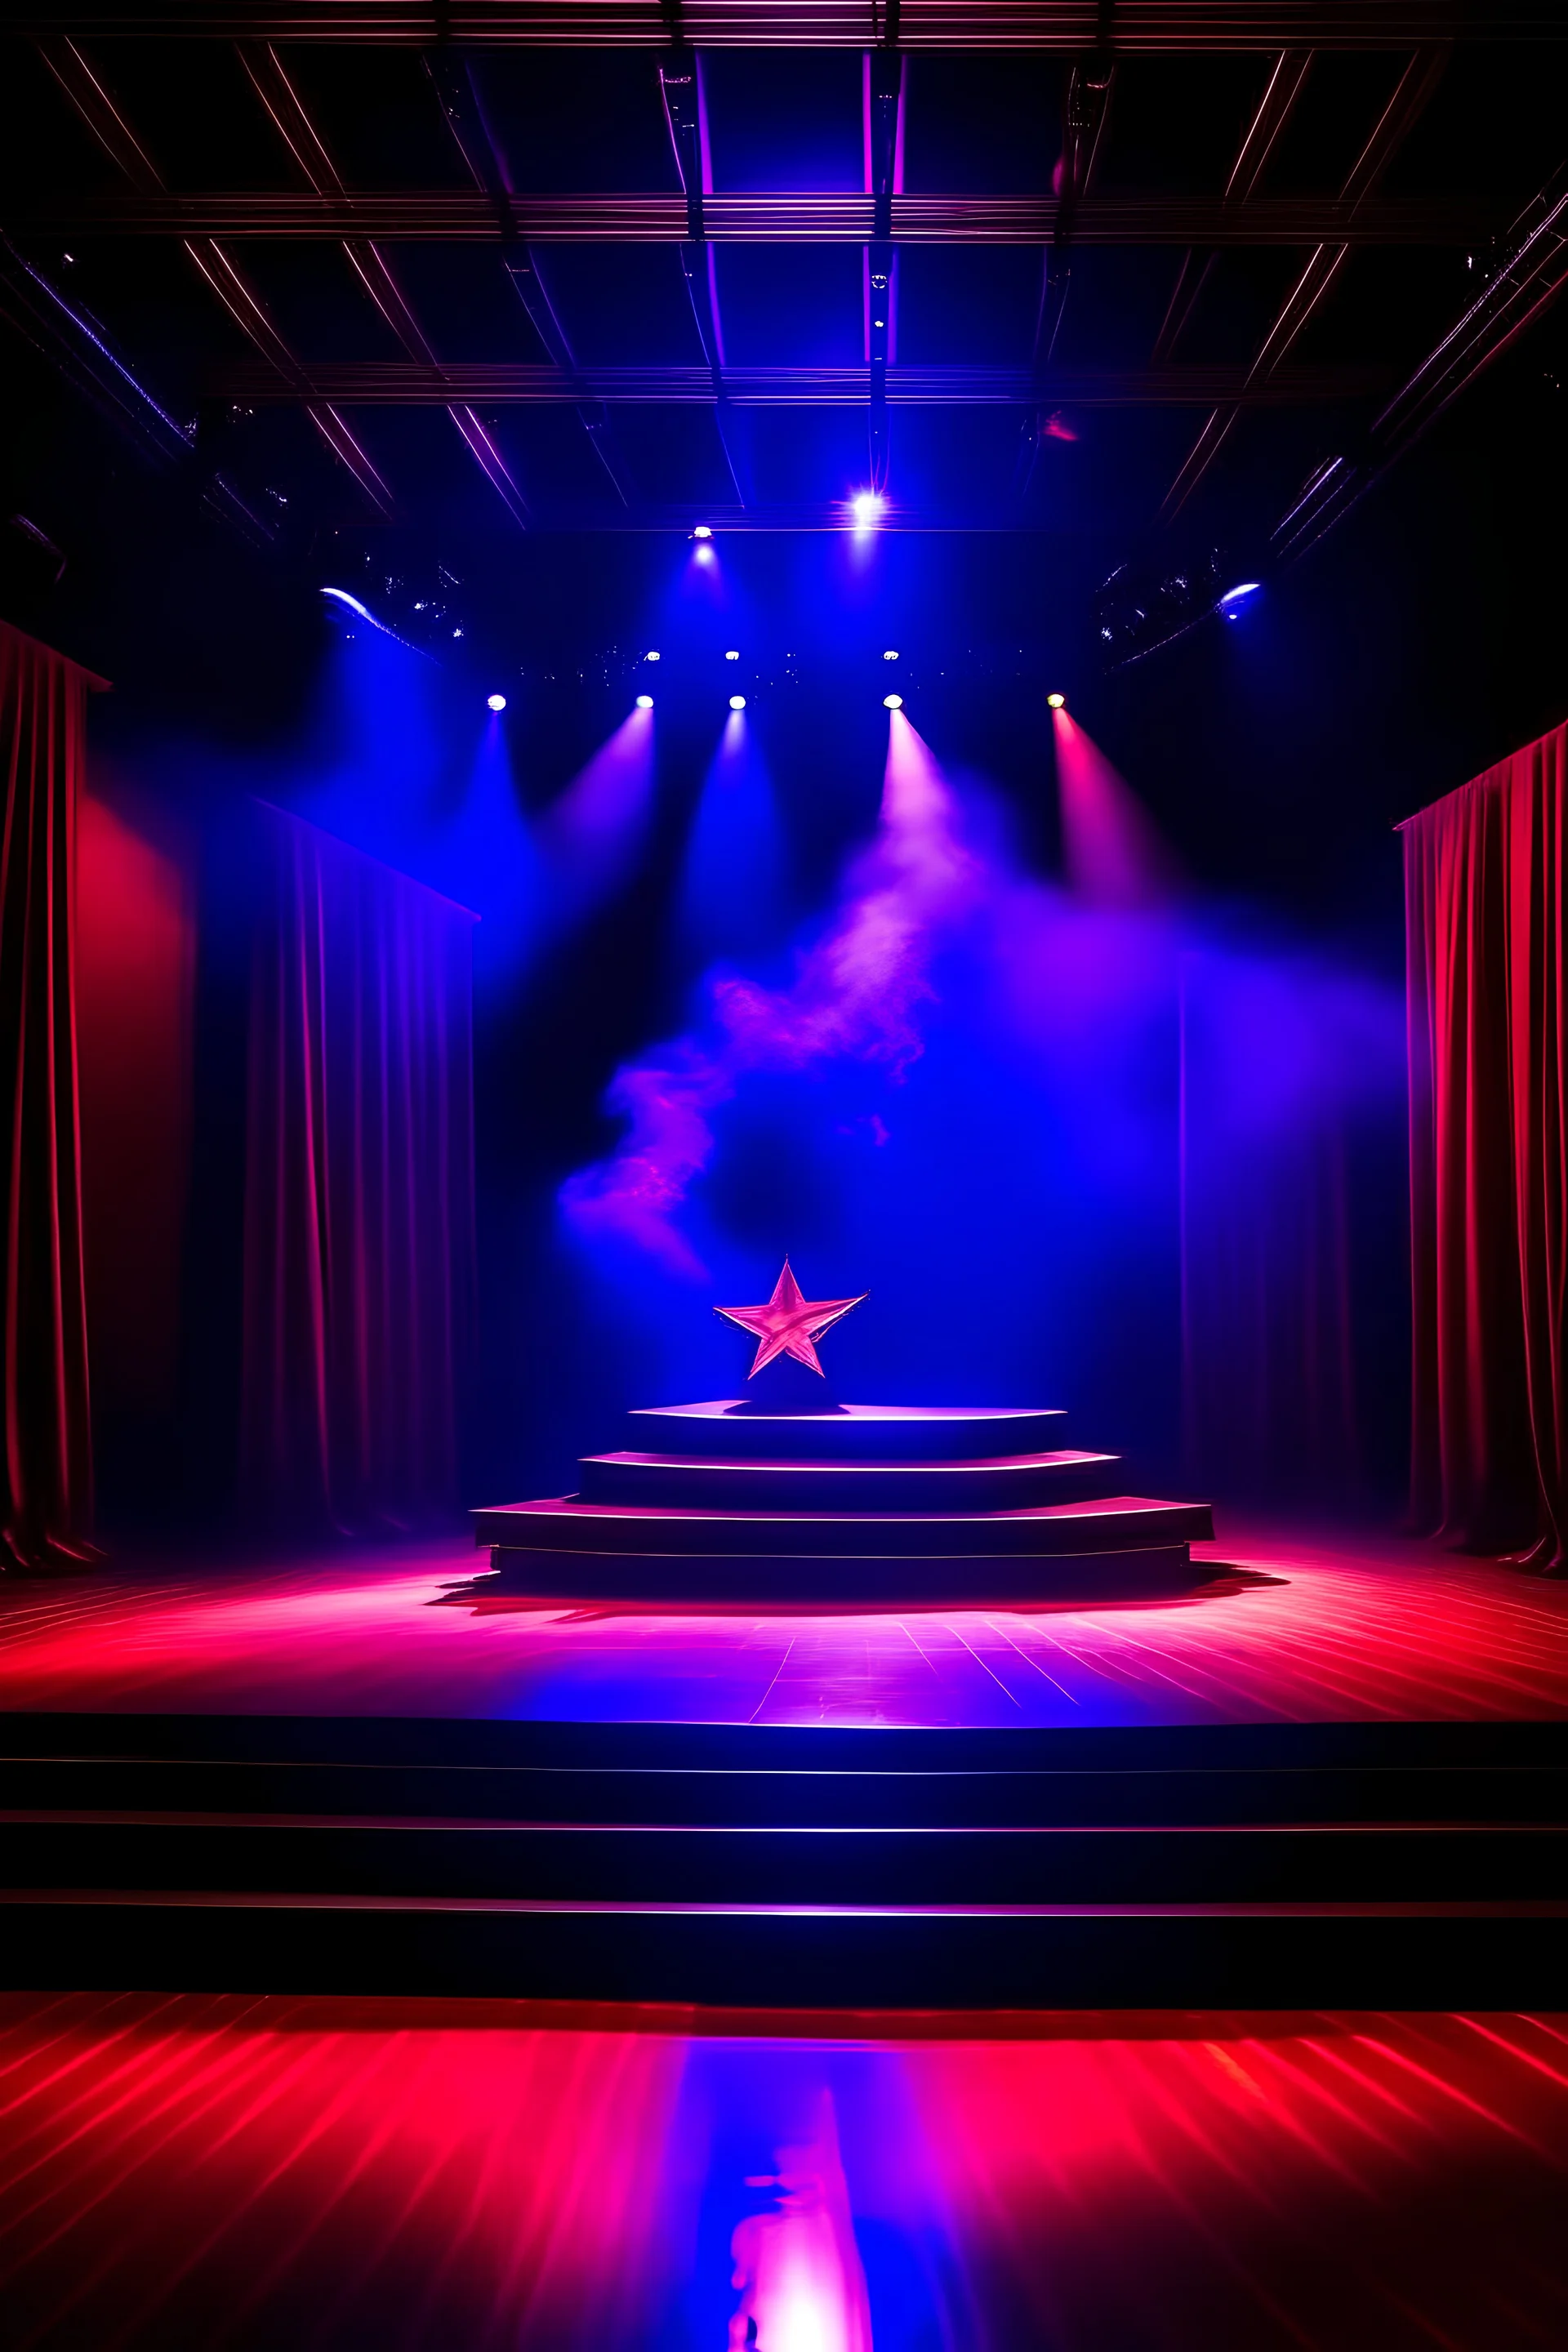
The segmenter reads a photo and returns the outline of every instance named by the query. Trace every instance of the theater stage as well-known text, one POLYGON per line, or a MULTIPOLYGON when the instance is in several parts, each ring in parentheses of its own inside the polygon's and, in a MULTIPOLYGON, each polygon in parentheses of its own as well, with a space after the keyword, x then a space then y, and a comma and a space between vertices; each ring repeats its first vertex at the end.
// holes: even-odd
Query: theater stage
POLYGON ((1568 1589, 1426 1546, 1230 1530, 1179 1597, 1090 1608, 837 1615, 542 1610, 495 1586, 479 1557, 449 1542, 301 1562, 132 1569, 0 1592, 1 1794, 7 1859, 0 1984, 517 1995, 802 2006, 1543 2005, 1568 1981, 1568 1589))

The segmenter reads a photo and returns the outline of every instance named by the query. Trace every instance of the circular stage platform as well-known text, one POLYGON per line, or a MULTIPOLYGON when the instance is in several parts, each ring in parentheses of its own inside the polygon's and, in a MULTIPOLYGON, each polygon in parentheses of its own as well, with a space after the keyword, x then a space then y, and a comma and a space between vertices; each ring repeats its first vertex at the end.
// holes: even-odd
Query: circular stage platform
POLYGON ((1190 1543, 1214 1537, 1210 1507, 1118 1493, 1118 1457, 1062 1445, 1062 1413, 1033 1409, 923 1408, 846 1405, 813 1412, 771 1412, 739 1400, 632 1412, 626 1449, 584 1458, 577 1494, 477 1510, 476 1541, 489 1546, 509 1585, 549 1599, 864 1607, 1025 1604, 1037 1600, 1112 1598, 1173 1589, 1190 1580, 1190 1543))

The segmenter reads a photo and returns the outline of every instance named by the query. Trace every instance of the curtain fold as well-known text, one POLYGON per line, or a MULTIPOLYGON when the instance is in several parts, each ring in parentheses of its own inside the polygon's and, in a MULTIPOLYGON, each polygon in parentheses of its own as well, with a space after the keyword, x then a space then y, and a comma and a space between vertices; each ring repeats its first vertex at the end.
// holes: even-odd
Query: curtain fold
POLYGON ((85 697, 96 681, 73 663, 0 622, 0 754, 5 774, 4 838, 0 849, 0 1089, 7 1127, 3 1176, 5 1454, 0 1569, 39 1570, 79 1566, 97 1557, 90 1541, 93 1492, 84 1280, 73 952, 75 834, 85 761, 85 697))
POLYGON ((280 811, 257 812, 259 906, 255 940, 248 1051, 240 1448, 241 1507, 254 1523, 364 1534, 405 1530, 448 1520, 458 1506, 458 1412, 473 1320, 471 916, 415 882, 280 811))
POLYGON ((1563 1127, 1564 1057, 1563 824, 1568 725, 1545 736, 1405 824, 1414 1327, 1412 1507, 1416 1522, 1481 1551, 1518 1551, 1526 1564, 1552 1574, 1568 1570, 1568 1429, 1563 1331, 1568 1244, 1568 1162, 1563 1127))

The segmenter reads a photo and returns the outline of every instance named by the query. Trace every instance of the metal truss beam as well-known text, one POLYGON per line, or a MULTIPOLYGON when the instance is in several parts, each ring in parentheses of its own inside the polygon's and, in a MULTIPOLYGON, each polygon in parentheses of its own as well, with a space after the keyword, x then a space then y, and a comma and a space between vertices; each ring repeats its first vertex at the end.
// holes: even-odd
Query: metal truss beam
MULTIPOLYGON (((0 10, 0 30, 37 37, 241 39, 426 47, 447 41, 477 47, 665 49, 671 38, 668 0, 98 0, 98 5, 74 5, 0 10)), ((1114 38, 1118 54, 1275 50, 1289 46, 1351 50, 1396 50, 1455 37, 1494 43, 1564 39, 1568 33, 1558 0, 1114 0, 1114 38)), ((907 49, 1085 52, 1100 40, 1108 13, 1103 0, 898 0, 899 46, 907 49)), ((864 48, 884 38, 887 9, 874 0, 687 0, 679 13, 683 40, 695 47, 864 48)))
MULTIPOLYGON (((525 312, 555 367, 571 375, 576 363, 530 243, 519 223, 514 197, 501 154, 486 119, 471 61, 447 46, 426 54, 426 66, 451 136, 475 184, 475 193, 465 199, 471 207, 481 207, 490 233, 500 238, 508 275, 525 312)), ((603 405, 585 399, 578 404, 578 415, 606 476, 624 504, 631 501, 614 446, 603 405)))
POLYGON ((1339 457, 1319 469, 1272 534, 1271 551, 1280 562, 1297 559, 1340 521, 1481 373, 1505 353, 1568 289, 1568 193, 1561 173, 1522 215, 1504 253, 1479 297, 1373 419, 1356 459, 1339 457))
MULTIPOLYGON (((228 369, 213 380, 226 397, 258 404, 326 398, 357 405, 436 405, 458 397, 489 405, 577 403, 585 395, 608 404, 816 407, 865 407, 870 397, 873 366, 728 368, 719 392, 710 367, 699 365, 580 367, 570 373, 532 363, 448 362, 437 366, 374 362, 313 365, 304 385, 291 385, 270 369, 228 369)), ((1242 369, 1059 370, 1042 377, 1030 369, 892 366, 886 368, 887 399, 894 405, 1019 405, 1039 401, 1081 406, 1288 406, 1365 398, 1386 388, 1386 369, 1342 366, 1276 372, 1252 382, 1242 369)))
MULTIPOLYGON (((1450 52, 1445 45, 1421 48, 1411 58, 1342 189, 1342 200, 1354 207, 1370 195, 1421 114, 1447 65, 1450 52)), ((1346 240, 1319 244, 1292 288, 1247 373, 1247 386, 1267 381, 1303 331, 1336 280, 1352 247, 1346 240)), ((1169 522, 1189 500, 1217 456, 1240 411, 1235 404, 1217 407, 1208 419, 1162 504, 1160 520, 1169 522)))
POLYGON ((666 0, 662 19, 673 43, 659 63, 660 89, 676 170, 680 182, 684 224, 679 241, 680 258, 696 333, 708 367, 716 425, 726 465, 738 499, 746 504, 748 468, 731 425, 726 394, 724 345, 716 273, 708 236, 708 211, 711 198, 700 65, 695 51, 686 45, 681 0, 666 0))
MULTIPOLYGON (((1103 143, 1116 76, 1115 56, 1103 39, 1096 51, 1073 66, 1064 90, 1058 179, 1059 186, 1053 233, 1045 253, 1033 347, 1033 369, 1042 376, 1055 359, 1070 287, 1071 256, 1080 206, 1089 199, 1103 143)), ((1046 425, 1046 410, 1042 403, 1026 414, 1014 473, 1014 497, 1020 508, 1026 501, 1037 472, 1046 425)))
POLYGON ((255 513, 219 470, 203 464, 201 436, 171 416, 113 348, 102 328, 0 236, 0 319, 100 413, 130 436, 154 466, 195 471, 200 478, 203 501, 256 547, 270 546, 277 537, 273 525, 255 513))
MULTIPOLYGON (((1289 49, 1281 52, 1245 134, 1222 201, 1221 214, 1237 217, 1260 208, 1250 202, 1294 110, 1313 59, 1311 50, 1289 49)), ((1213 269, 1218 239, 1208 239, 1205 247, 1194 244, 1185 252, 1152 352, 1156 364, 1169 362, 1213 269)), ((1336 239, 1331 227, 1308 242, 1352 241, 1357 222, 1370 208, 1342 204, 1338 208, 1350 225, 1348 233, 1336 239)))
MULTIPOLYGON (((238 56, 264 109, 317 195, 342 196, 344 184, 276 49, 268 44, 239 44, 238 56)), ((360 235, 343 238, 342 250, 374 304, 411 360, 431 370, 440 365, 385 257, 374 240, 360 235)), ((470 405, 454 401, 447 408, 454 425, 512 519, 522 529, 530 519, 524 496, 484 423, 470 405)))
MULTIPOLYGON (((377 512, 390 517, 395 501, 388 487, 344 421, 331 406, 308 394, 303 369, 241 271, 217 239, 195 234, 184 239, 193 264, 228 314, 294 396, 303 396, 306 412, 331 452, 349 471, 377 512)), ((44 62, 99 144, 133 186, 148 194, 163 194, 162 178, 110 96, 103 79, 73 39, 51 37, 37 44, 44 62)))
MULTIPOLYGON (((510 195, 505 222, 488 191, 247 191, 187 194, 151 189, 106 201, 50 194, 21 196, 6 208, 11 233, 79 237, 218 236, 226 240, 320 242, 368 237, 396 241, 675 244, 689 242, 689 211, 684 195, 510 195)), ((1204 248, 1316 246, 1474 247, 1507 226, 1494 208, 1470 201, 1290 198, 1221 199, 1079 195, 1072 205, 1070 234, 1073 246, 1187 246, 1204 248)), ((877 233, 876 200, 872 194, 702 194, 702 243, 867 245, 877 233)), ((886 237, 893 245, 1052 246, 1064 208, 1054 196, 894 195, 888 199, 886 237)))

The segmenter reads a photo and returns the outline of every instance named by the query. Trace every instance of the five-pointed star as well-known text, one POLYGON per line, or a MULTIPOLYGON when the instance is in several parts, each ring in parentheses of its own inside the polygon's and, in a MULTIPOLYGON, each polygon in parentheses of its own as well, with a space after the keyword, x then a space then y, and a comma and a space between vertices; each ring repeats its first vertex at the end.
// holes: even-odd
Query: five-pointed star
POLYGON ((760 1306, 716 1307, 717 1313, 758 1337, 759 1347, 748 1378, 752 1378, 776 1357, 786 1353, 823 1377, 814 1341, 866 1297, 824 1301, 804 1300, 786 1258, 771 1299, 760 1306))

